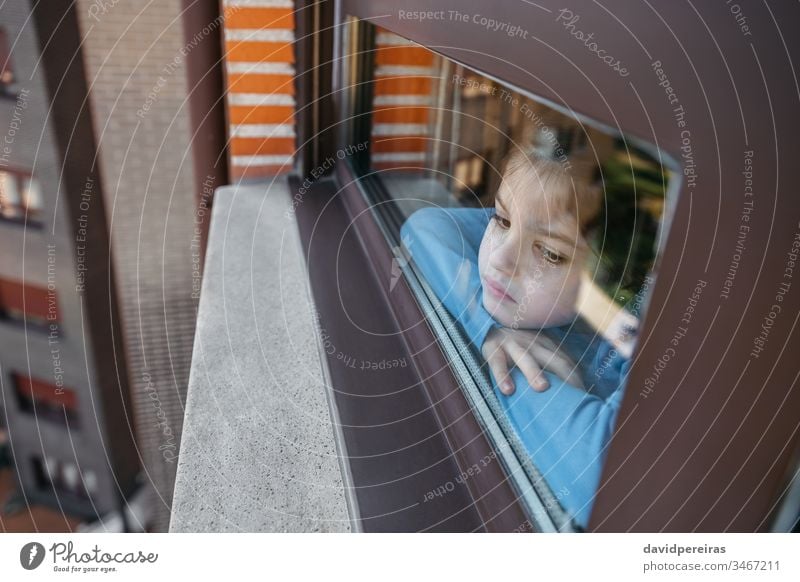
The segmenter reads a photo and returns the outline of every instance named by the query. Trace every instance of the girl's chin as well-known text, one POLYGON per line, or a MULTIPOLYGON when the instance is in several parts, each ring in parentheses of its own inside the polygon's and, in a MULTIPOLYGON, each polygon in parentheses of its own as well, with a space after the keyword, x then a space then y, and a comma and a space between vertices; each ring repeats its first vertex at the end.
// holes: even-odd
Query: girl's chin
POLYGON ((540 329, 563 326, 571 322, 576 316, 575 312, 555 314, 551 312, 544 314, 540 317, 534 317, 530 312, 530 305, 527 310, 521 309, 518 303, 507 301, 499 300, 484 291, 482 300, 484 308, 496 322, 505 327, 517 329, 540 329))
POLYGON ((484 307, 494 320, 504 326, 510 327, 515 321, 520 319, 518 313, 518 305, 510 301, 499 300, 484 290, 482 301, 484 307))

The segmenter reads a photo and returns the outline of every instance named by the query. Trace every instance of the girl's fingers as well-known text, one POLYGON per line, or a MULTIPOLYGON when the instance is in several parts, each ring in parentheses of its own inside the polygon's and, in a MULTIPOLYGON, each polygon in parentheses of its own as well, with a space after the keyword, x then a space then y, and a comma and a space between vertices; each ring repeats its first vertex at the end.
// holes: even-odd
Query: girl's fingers
POLYGON ((530 335, 530 340, 528 344, 528 348, 536 348, 546 350, 551 353, 559 351, 559 345, 555 341, 540 333, 530 335))
POLYGON ((508 372, 508 359, 505 352, 502 347, 501 343, 492 339, 484 342, 482 351, 490 370, 498 387, 502 393, 508 396, 514 393, 514 382, 508 372))
POLYGON ((538 341, 531 346, 530 352, 535 360, 542 369, 547 369, 561 378, 566 382, 578 388, 585 388, 578 368, 573 360, 553 344, 549 345, 540 343, 538 341))
POLYGON ((506 355, 502 348, 499 347, 484 355, 497 384, 502 393, 506 395, 514 394, 515 388, 512 378, 508 372, 508 365, 506 355))
POLYGON ((509 343, 507 347, 509 355, 526 378, 533 389, 540 392, 549 389, 549 383, 543 373, 541 368, 534 357, 526 350, 522 347, 514 343, 509 343))

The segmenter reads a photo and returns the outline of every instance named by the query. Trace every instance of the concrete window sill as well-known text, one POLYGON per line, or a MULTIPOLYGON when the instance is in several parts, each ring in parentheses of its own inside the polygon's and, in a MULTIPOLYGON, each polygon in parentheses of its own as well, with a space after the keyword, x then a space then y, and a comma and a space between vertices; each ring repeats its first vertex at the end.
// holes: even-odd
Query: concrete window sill
POLYGON ((216 191, 206 257, 170 529, 175 532, 246 531, 348 531, 352 529, 345 465, 341 460, 335 410, 331 405, 307 281, 307 273, 285 178, 269 184, 226 187, 216 191))

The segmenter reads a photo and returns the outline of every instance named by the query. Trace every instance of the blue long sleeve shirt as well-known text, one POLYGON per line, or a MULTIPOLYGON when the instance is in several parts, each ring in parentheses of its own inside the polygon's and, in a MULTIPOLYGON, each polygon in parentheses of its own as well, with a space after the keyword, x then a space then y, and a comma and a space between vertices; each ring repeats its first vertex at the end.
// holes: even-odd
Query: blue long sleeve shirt
MULTIPOLYGON (((543 393, 534 391, 517 367, 510 370, 517 390, 511 396, 503 395, 492 377, 495 394, 517 435, 563 507, 580 527, 587 527, 606 452, 621 402, 630 362, 616 352, 610 344, 579 319, 572 325, 548 329, 548 335, 561 342, 561 346, 579 364, 586 389, 578 388, 545 371, 551 387, 543 393)), ((483 307, 481 283, 478 267, 478 252, 482 238, 495 209, 450 208, 426 208, 413 213, 400 229, 403 244, 439 300, 461 326, 479 354, 488 332, 499 325, 483 307)))

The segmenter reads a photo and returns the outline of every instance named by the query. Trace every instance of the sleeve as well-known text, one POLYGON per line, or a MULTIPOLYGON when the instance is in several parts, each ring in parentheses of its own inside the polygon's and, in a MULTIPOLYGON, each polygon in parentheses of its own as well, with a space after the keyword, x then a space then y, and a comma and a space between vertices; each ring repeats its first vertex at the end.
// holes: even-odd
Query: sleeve
POLYGON ((563 506, 582 527, 587 527, 608 444, 612 436, 624 393, 624 386, 630 364, 627 359, 620 359, 613 364, 620 372, 614 390, 606 397, 591 394, 564 382, 554 375, 545 371, 552 387, 544 392, 536 392, 530 388, 521 372, 516 368, 512 369, 512 376, 518 388, 512 396, 505 396, 493 385, 500 404, 533 461, 563 506))
POLYGON ((478 270, 478 249, 488 221, 487 210, 462 208, 455 209, 425 208, 414 212, 401 227, 401 238, 406 251, 413 260, 436 295, 454 319, 460 323, 472 343, 480 350, 488 332, 498 325, 482 305, 480 276, 478 270))

